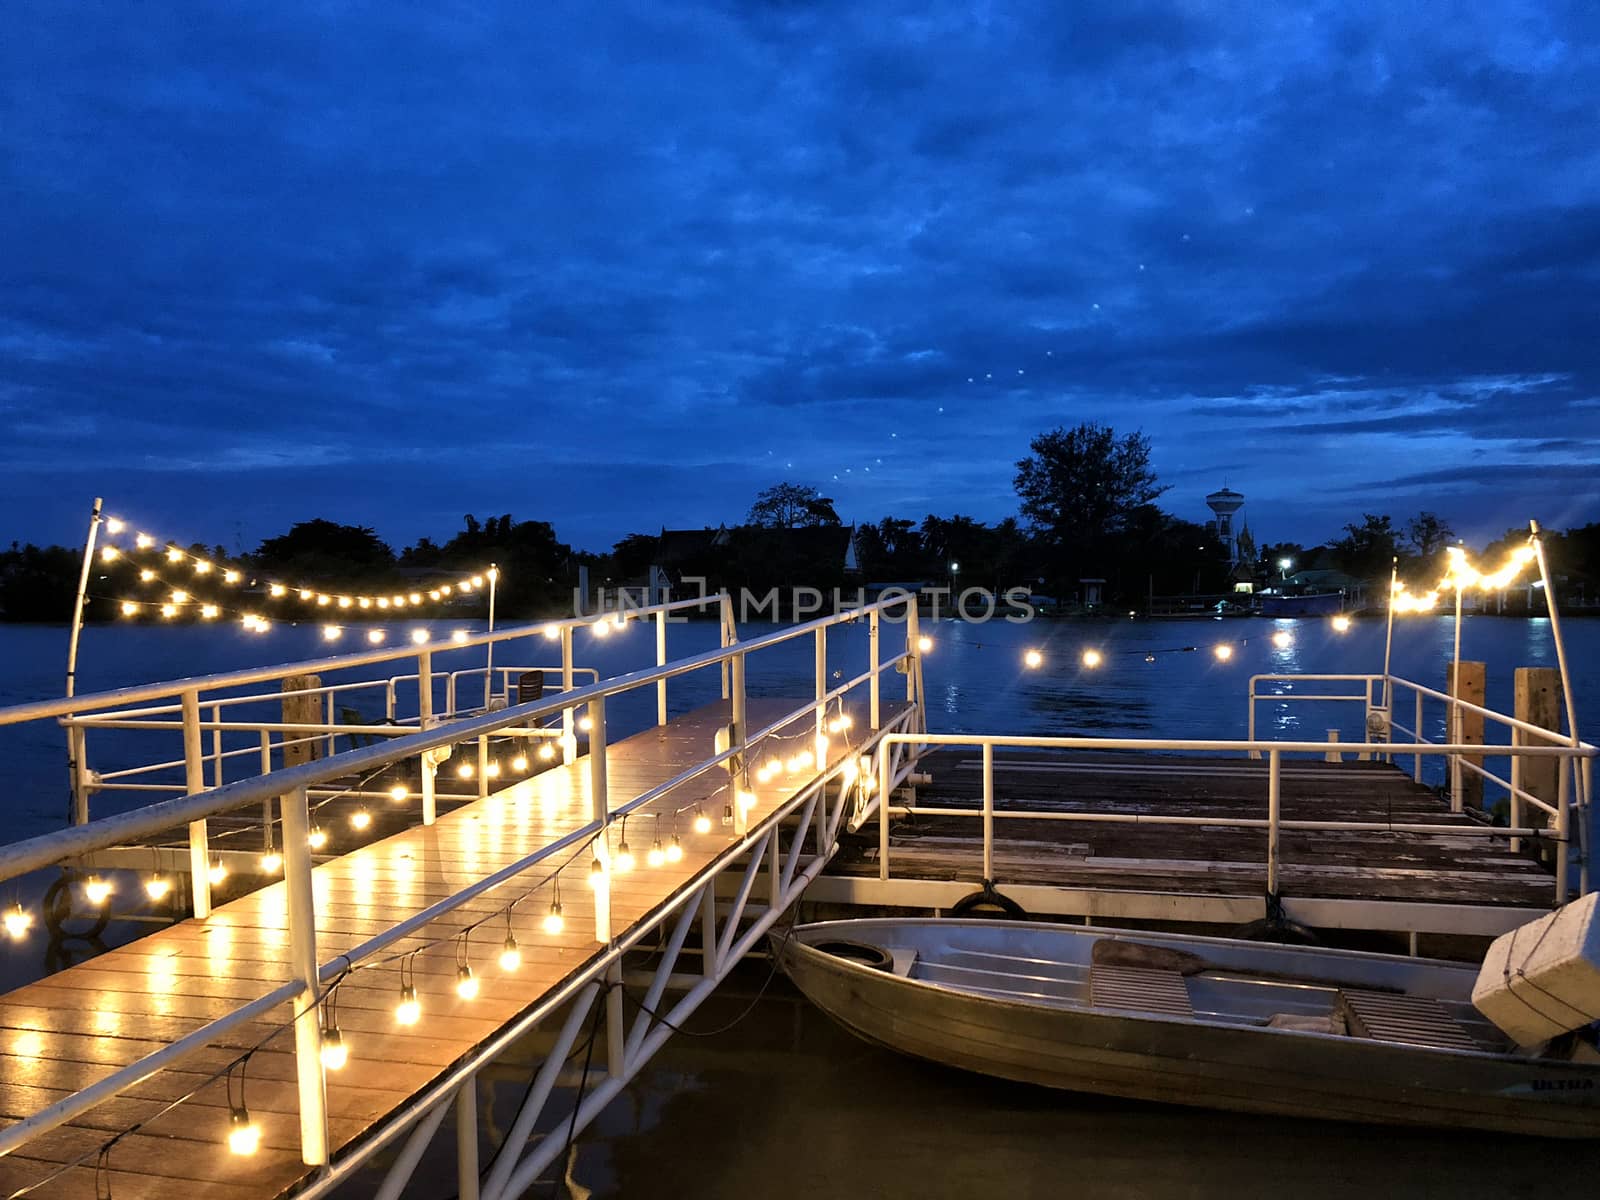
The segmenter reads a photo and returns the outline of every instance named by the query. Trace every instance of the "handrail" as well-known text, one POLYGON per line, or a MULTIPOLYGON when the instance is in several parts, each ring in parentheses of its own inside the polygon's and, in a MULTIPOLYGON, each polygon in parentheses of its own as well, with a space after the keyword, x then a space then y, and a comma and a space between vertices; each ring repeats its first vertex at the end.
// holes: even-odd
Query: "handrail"
MULTIPOLYGON (((912 598, 897 596, 854 609, 654 667, 647 667, 557 695, 400 736, 380 745, 352 749, 330 757, 108 817, 0 847, 0 879, 9 878, 86 853, 107 848, 277 796, 297 787, 311 787, 348 774, 359 774, 438 747, 460 743, 649 684, 705 669, 837 625, 854 623, 863 615, 903 606, 912 598)), ((36 717, 64 711, 80 711, 98 697, 87 696, 22 708, 50 710, 32 714, 36 717)), ((131 689, 134 699, 167 694, 165 690, 131 689)), ((364 662, 383 661, 366 656, 354 656, 364 662)), ((183 690, 195 689, 197 681, 189 680, 183 690)), ((8 714, 14 710, 0 710, 0 725, 8 714)))

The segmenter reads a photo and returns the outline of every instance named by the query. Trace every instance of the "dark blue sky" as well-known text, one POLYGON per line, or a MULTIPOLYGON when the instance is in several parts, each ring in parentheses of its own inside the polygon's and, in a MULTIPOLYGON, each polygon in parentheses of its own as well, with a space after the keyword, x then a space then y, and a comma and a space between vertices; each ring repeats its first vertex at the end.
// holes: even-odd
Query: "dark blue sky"
POLYGON ((1586 5, 942 4, 306 4, 76 4, 50 0, 8 7, 0 72, 0 535, 73 542, 94 493, 166 535, 248 545, 313 515, 371 524, 394 543, 453 533, 466 511, 551 519, 564 539, 600 550, 625 531, 738 520, 759 488, 785 478, 821 487, 847 520, 961 511, 990 521, 1013 511, 1012 466, 1036 431, 1091 418, 1149 433, 1169 510, 1203 520, 1203 494, 1225 483, 1243 492, 1258 538, 1324 540, 1361 512, 1439 511, 1471 537, 1538 517, 1554 527, 1600 519, 1600 138, 1600 11, 1586 5))

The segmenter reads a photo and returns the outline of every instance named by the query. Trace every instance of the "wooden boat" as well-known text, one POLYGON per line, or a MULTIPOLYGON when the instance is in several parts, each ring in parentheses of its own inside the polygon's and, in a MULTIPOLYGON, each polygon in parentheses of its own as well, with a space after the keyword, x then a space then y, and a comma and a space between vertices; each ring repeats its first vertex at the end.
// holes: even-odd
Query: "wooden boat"
POLYGON ((1572 1034, 1535 1056, 1518 1051, 1471 1006, 1475 967, 1380 954, 1015 921, 932 919, 863 919, 799 926, 773 943, 780 962, 801 993, 855 1034, 896 1051, 990 1075, 1062 1089, 1230 1110, 1354 1121, 1465 1128, 1565 1137, 1600 1137, 1600 1053, 1572 1034))

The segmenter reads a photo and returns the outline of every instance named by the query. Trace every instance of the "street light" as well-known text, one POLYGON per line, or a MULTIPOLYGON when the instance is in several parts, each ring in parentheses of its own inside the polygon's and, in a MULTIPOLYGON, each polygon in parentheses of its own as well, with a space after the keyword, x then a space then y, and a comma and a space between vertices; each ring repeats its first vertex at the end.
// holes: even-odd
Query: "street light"
POLYGON ((1280 578, 1286 578, 1287 571, 1293 567, 1293 560, 1289 558, 1285 557, 1278 560, 1278 564, 1281 574, 1280 578))

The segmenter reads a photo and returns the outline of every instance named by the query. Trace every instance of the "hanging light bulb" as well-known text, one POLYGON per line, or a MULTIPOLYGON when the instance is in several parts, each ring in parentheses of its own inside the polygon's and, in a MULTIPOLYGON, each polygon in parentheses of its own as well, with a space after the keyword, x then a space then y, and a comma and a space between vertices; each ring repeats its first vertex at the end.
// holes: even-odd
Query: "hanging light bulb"
POLYGON ((337 601, 338 607, 345 609, 351 608, 354 603, 353 598, 348 596, 338 596, 337 601))
POLYGON ((319 850, 326 846, 328 839, 327 833, 318 826, 312 826, 308 835, 308 845, 313 850, 319 850))
POLYGON ((375 645, 380 644, 386 639, 386 632, 381 629, 372 629, 367 632, 366 637, 369 643, 375 645))
POLYGON ((555 900, 543 920, 543 929, 547 934, 554 935, 561 933, 564 927, 564 919, 562 906, 559 900, 555 900))
POLYGON ((120 605, 120 610, 123 616, 132 616, 136 615, 139 609, 139 605, 135 602, 131 601, 123 601, 120 605))
POLYGON ((22 939, 28 932, 32 924, 32 916, 21 907, 20 903, 15 903, 4 914, 3 922, 7 935, 14 941, 22 939))
POLYGON ((429 599, 433 601, 437 601, 441 599, 441 592, 437 589, 433 589, 428 592, 429 599))
POLYGON ((585 715, 577 721, 577 729, 582 732, 588 732, 592 731, 593 725, 592 717, 585 715))
POLYGON ((668 863, 678 863, 683 857, 684 852, 679 836, 674 832, 665 852, 665 856, 668 863))
POLYGON ((230 1127, 227 1140, 229 1149, 233 1154, 241 1156, 252 1156, 259 1150, 261 1139, 261 1128, 251 1119, 247 1109, 241 1106, 232 1109, 230 1116, 230 1127))
POLYGON ((614 865, 615 870, 619 873, 625 873, 632 870, 637 863, 625 838, 619 844, 617 856, 614 865))
POLYGON ((456 993, 461 999, 470 1001, 479 995, 479 981, 475 976, 470 965, 463 963, 458 968, 457 972, 456 993))
POLYGON ((194 565, 196 574, 208 574, 212 569, 212 565, 209 561, 203 560, 197 560, 194 565))
POLYGON ((261 871, 266 874, 276 874, 281 870, 283 863, 282 855, 274 851, 269 851, 261 856, 258 862, 261 871))
POLYGON ((84 884, 84 895, 89 904, 95 907, 99 907, 105 904, 114 890, 110 882, 98 876, 91 876, 84 884))
POLYGON ((755 805, 757 798, 754 793, 744 790, 739 790, 737 793, 738 802, 742 811, 747 811, 755 805))
POLYGON ((350 821, 352 828, 358 831, 363 831, 369 828, 372 822, 372 816, 366 808, 360 808, 351 814, 350 821))
POLYGON ((1341 633, 1348 632, 1351 627, 1351 622, 1349 617, 1343 614, 1340 614, 1333 617, 1331 623, 1334 630, 1341 633))
POLYGON ((316 595, 316 602, 318 606, 329 606, 332 602, 332 596, 320 593, 316 595))
POLYGON ((550 761, 554 759, 556 754, 555 746, 547 740, 539 748, 537 752, 539 759, 546 761, 550 761))
POLYGON ((475 769, 471 763, 467 762, 463 762, 457 768, 456 773, 459 778, 464 779, 469 779, 474 777, 475 773, 475 769))
POLYGON ((452 632, 451 637, 452 642, 457 643, 465 643, 469 637, 467 630, 457 630, 452 632))
POLYGON ((201 606, 200 613, 202 619, 208 620, 217 618, 220 614, 220 607, 214 604, 205 604, 201 606))
POLYGON ((336 641, 342 634, 342 627, 334 624, 327 624, 322 627, 322 634, 325 641, 336 641))
POLYGON ((516 971, 521 966, 522 956, 518 944, 513 934, 508 929, 498 960, 501 970, 508 973, 516 971))
POLYGON ((560 636, 560 627, 556 625, 546 625, 543 630, 543 636, 548 640, 557 640, 560 636))
POLYGON ((422 597, 420 593, 412 592, 407 597, 408 602, 412 605, 420 605, 422 601, 422 597))
POLYGON ((498 778, 501 773, 501 766, 498 760, 490 760, 485 767, 485 775, 489 778, 498 778))
POLYGON ((120 557, 120 551, 114 546, 109 546, 102 547, 101 554, 102 561, 109 562, 114 561, 120 557))
POLYGON ((222 860, 218 858, 213 860, 208 873, 208 879, 212 886, 220 885, 227 877, 228 871, 222 860))
POLYGON ((189 595, 184 589, 173 589, 170 594, 169 599, 173 604, 182 604, 188 601, 189 595))
POLYGON ((430 639, 430 635, 428 630, 421 628, 413 629, 410 635, 412 643, 419 645, 426 644, 430 639))
POLYGON ((665 864, 665 850, 660 839, 656 838, 647 854, 647 865, 652 868, 659 868, 665 864))
POLYGON ((519 754, 512 759, 510 764, 512 770, 519 773, 524 772, 528 769, 528 760, 526 756, 519 754))
POLYGON ((366 610, 372 608, 372 601, 370 597, 362 596, 357 599, 357 604, 360 609, 366 610))
POLYGON ((283 598, 287 593, 287 587, 279 583, 274 583, 269 585, 269 595, 273 598, 283 598))
POLYGON ((924 635, 919 637, 917 645, 919 653, 924 654, 931 653, 934 648, 934 643, 931 637, 924 635))
POLYGON ((138 549, 149 549, 153 547, 155 539, 150 535, 141 532, 136 535, 135 544, 138 549))
POLYGON ((1271 640, 1274 646, 1279 649, 1287 649, 1292 645, 1293 641, 1292 635, 1287 630, 1281 630, 1274 633, 1271 640))
POLYGON ((604 864, 598 856, 592 859, 588 877, 589 886, 596 890, 605 884, 605 869, 604 864))
POLYGON ((591 626, 591 631, 594 637, 601 639, 606 638, 611 631, 611 626, 609 622, 605 620, 595 622, 591 626))
POLYGON ((322 1033, 321 1060, 325 1070, 336 1071, 342 1069, 348 1062, 349 1052, 338 1026, 324 1026, 322 1033))
POLYGON ((1225 643, 1216 645, 1213 649, 1213 654, 1218 661, 1225 662, 1230 660, 1233 654, 1233 649, 1231 645, 1225 643))
POLYGON ((241 581, 241 573, 237 570, 233 569, 229 569, 224 572, 223 578, 225 583, 230 584, 235 584, 241 581))
POLYGON ((395 1016, 397 1023, 407 1026, 415 1025, 419 1019, 421 1010, 414 985, 404 984, 401 988, 401 996, 400 1001, 395 1010, 395 1016))
POLYGON ((1084 651, 1081 659, 1083 666, 1089 669, 1094 669, 1099 667, 1103 661, 1102 653, 1096 649, 1091 648, 1084 651))
POLYGON ((156 578, 156 573, 151 569, 145 568, 140 570, 139 575, 140 582, 153 582, 156 578))
POLYGON ((169 546, 166 551, 166 558, 168 562, 177 563, 181 561, 183 557, 183 552, 175 546, 169 546))
POLYGON ((697 834, 708 834, 711 830, 711 820, 702 807, 697 804, 692 829, 697 834))
POLYGON ((150 899, 158 901, 165 898, 172 891, 172 882, 166 875, 158 873, 145 880, 144 889, 150 899))
POLYGON ((106 517, 105 523, 108 533, 113 534, 121 533, 125 528, 125 523, 120 519, 113 517, 106 517))
POLYGON ((1029 669, 1037 669, 1041 667, 1044 661, 1042 653, 1036 649, 1030 649, 1025 652, 1023 659, 1024 665, 1029 669))

